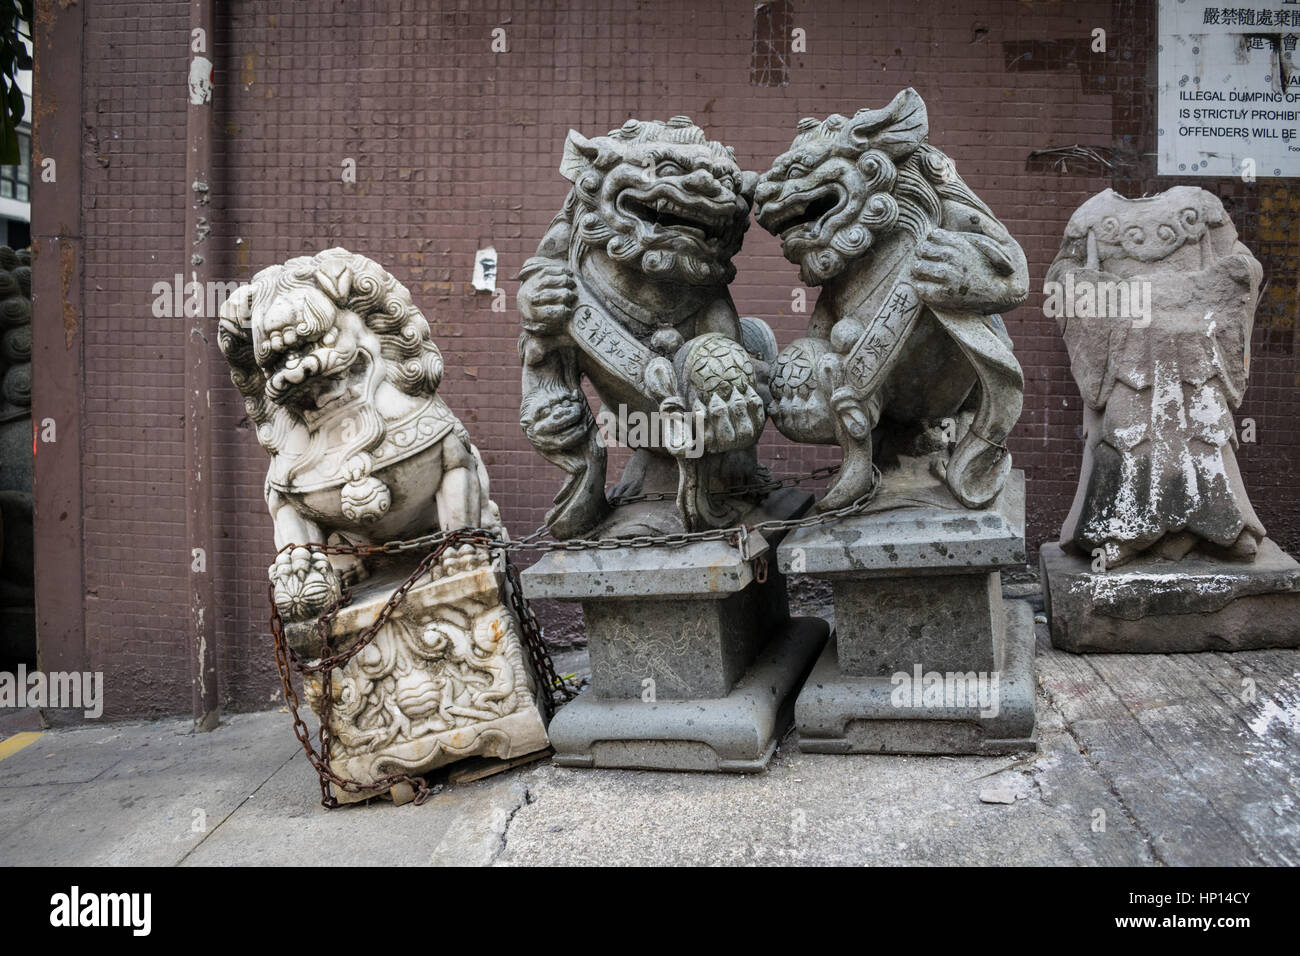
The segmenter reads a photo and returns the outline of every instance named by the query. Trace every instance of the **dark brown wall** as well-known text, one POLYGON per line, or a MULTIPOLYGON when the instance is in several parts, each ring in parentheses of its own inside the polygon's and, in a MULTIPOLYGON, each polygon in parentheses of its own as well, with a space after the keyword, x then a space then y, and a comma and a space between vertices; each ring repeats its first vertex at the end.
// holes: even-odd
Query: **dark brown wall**
MULTIPOLYGON (((1102 166, 1029 161, 1031 150, 1075 144, 1117 147, 1129 186, 1153 191, 1173 183, 1150 176, 1154 78, 1147 3, 977 1, 790 2, 756 12, 753 2, 578 2, 556 10, 505 0, 242 1, 219 3, 216 57, 219 167, 213 181, 214 251, 219 273, 245 280, 261 267, 338 244, 378 260, 409 287, 431 323, 450 370, 442 390, 483 451, 504 519, 517 533, 537 526, 560 476, 533 453, 519 432, 514 272, 533 249, 567 190, 556 169, 565 131, 603 134, 629 118, 686 114, 736 150, 742 165, 761 170, 789 143, 798 118, 885 104, 901 87, 914 86, 929 104, 932 137, 1025 247, 1037 288, 1073 208, 1113 180, 1102 166), (502 315, 468 285, 474 249, 490 241, 499 252, 511 309, 502 315), (781 62, 784 23, 806 30, 807 50, 781 62), (1110 54, 1087 50, 1093 27, 1108 29, 1110 54), (504 26, 510 51, 491 52, 492 29, 504 26), (341 182, 342 162, 356 160, 357 183, 341 182)), ((106 671, 109 715, 189 710, 185 583, 182 357, 184 321, 151 316, 152 287, 183 268, 186 4, 98 0, 86 11, 83 132, 85 621, 90 665, 106 671)), ((1300 516, 1293 493, 1299 413, 1294 350, 1296 232, 1284 191, 1228 185, 1244 238, 1256 248, 1268 242, 1272 285, 1258 333, 1246 414, 1259 421, 1259 442, 1240 456, 1259 514, 1283 546, 1300 552, 1300 516)), ((233 387, 224 387, 215 417, 221 678, 226 707, 254 708, 278 698, 266 633, 265 567, 274 548, 260 490, 265 462, 233 387)), ((1006 320, 1027 376, 1025 411, 1011 447, 1029 478, 1030 543, 1055 535, 1075 488, 1081 407, 1054 324, 1042 316, 1038 291, 1006 320)), ((790 314, 797 269, 780 256, 777 241, 754 226, 739 259, 733 293, 741 311, 770 319, 783 343, 801 333, 807 317, 790 314)), ((793 474, 833 460, 828 449, 790 446, 769 429, 763 447, 775 474, 793 474)), ((50 122, 64 128, 83 119, 62 107, 50 122)))

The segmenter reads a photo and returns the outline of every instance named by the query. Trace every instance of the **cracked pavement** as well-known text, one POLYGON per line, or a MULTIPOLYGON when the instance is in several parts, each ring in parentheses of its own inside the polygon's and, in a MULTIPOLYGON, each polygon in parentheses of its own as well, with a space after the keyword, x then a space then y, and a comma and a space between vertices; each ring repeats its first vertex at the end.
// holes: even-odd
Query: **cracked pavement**
MULTIPOLYGON (((246 865, 831 864, 1295 865, 1300 862, 1300 652, 1284 650, 1219 654, 1075 657, 1052 650, 1039 626, 1038 752, 994 757, 841 756, 800 754, 787 737, 767 773, 748 776, 562 769, 543 761, 465 785, 447 785, 421 807, 379 801, 325 812, 319 805, 318 784, 283 711, 230 715, 212 734, 190 735, 188 719, 94 725, 48 732, 0 762, 0 863, 11 865, 246 865)), ((583 669, 585 654, 567 651, 556 663, 563 673, 583 669)))

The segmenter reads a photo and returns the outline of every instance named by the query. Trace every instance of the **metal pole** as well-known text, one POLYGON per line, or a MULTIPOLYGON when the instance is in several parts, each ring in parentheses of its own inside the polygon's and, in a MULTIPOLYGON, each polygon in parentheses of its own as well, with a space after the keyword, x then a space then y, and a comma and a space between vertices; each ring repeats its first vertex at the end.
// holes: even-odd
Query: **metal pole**
POLYGON ((185 187, 189 201, 186 212, 183 273, 192 284, 186 291, 186 300, 195 289, 203 305, 194 316, 186 315, 185 372, 185 399, 186 540, 189 564, 188 578, 189 608, 187 635, 191 649, 194 728, 197 733, 214 729, 219 723, 213 558, 210 373, 209 356, 215 344, 215 316, 206 315, 212 268, 210 249, 210 190, 213 142, 213 0, 191 0, 189 70, 185 91, 187 98, 187 151, 185 187))

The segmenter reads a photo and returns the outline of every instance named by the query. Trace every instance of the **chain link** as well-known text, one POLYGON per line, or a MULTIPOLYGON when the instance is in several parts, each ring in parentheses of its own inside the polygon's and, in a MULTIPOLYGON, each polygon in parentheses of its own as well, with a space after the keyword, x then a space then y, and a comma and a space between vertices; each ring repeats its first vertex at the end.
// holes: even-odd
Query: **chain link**
MULTIPOLYGON (((425 551, 423 558, 390 596, 376 618, 344 650, 330 654, 329 637, 335 616, 353 600, 349 590, 318 616, 313 629, 322 651, 319 660, 303 662, 287 642, 284 626, 274 595, 274 585, 269 585, 270 623, 279 675, 296 734, 319 778, 324 808, 334 808, 340 804, 332 788, 372 798, 402 782, 413 787, 417 806, 433 794, 424 778, 405 773, 390 774, 367 784, 342 777, 330 767, 332 734, 329 730, 333 704, 333 672, 369 645, 419 580, 431 570, 449 548, 471 544, 501 555, 506 577, 506 597, 517 618, 539 687, 538 700, 549 721, 559 704, 576 697, 578 691, 557 674, 539 624, 523 592, 518 571, 509 558, 512 551, 556 552, 678 546, 707 541, 728 541, 739 550, 743 560, 755 562, 755 578, 761 583, 768 577, 767 556, 750 554, 750 536, 821 525, 856 515, 866 508, 881 485, 881 475, 874 465, 872 489, 849 505, 800 518, 775 519, 725 528, 593 539, 554 539, 545 525, 519 539, 503 538, 499 532, 483 528, 464 528, 375 545, 328 544, 287 544, 280 553, 300 546, 324 555, 376 556, 425 551), (321 674, 320 749, 312 745, 310 731, 300 715, 300 702, 292 683, 291 668, 306 678, 321 674)), ((836 474, 838 466, 824 466, 809 473, 722 490, 721 495, 765 493, 836 474)), ((676 498, 672 492, 610 498, 612 505, 676 498)))

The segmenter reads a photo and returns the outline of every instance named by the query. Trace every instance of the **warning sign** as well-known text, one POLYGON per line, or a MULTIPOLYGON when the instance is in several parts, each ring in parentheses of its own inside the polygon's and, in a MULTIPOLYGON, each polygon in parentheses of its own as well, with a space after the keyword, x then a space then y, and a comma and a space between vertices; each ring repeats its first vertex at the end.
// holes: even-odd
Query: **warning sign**
POLYGON ((1238 177, 1300 177, 1300 77, 1295 64, 1297 40, 1300 36, 1300 0, 1258 0, 1248 6, 1226 6, 1201 0, 1159 0, 1158 172, 1162 175, 1238 177))

